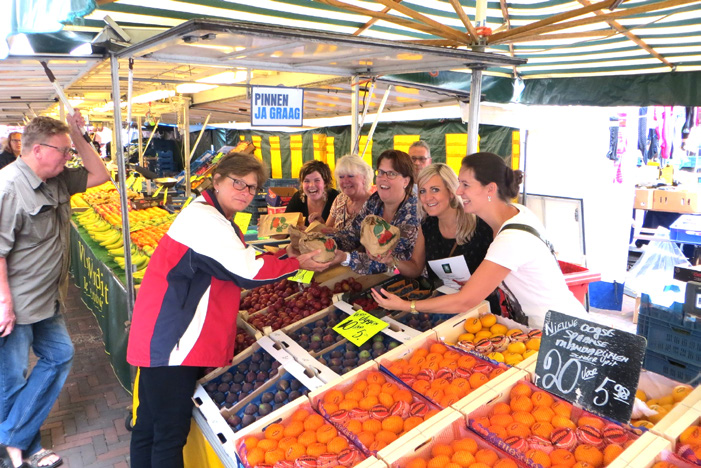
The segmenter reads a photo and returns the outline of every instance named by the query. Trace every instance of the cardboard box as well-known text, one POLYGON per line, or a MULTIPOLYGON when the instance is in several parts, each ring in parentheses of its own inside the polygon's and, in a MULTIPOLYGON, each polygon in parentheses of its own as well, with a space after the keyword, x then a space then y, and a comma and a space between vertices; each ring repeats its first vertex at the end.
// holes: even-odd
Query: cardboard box
POLYGON ((680 213, 701 213, 701 204, 699 204, 698 193, 693 191, 685 190, 654 190, 653 210, 660 211, 664 211, 680 213))
POLYGON ((262 213, 266 213, 270 215, 277 214, 285 213, 286 207, 286 206, 275 207, 268 205, 267 204, 267 208, 263 209, 263 208, 260 209, 262 213))
POLYGON ((654 190, 648 189, 636 189, 635 195, 634 208, 648 210, 652 209, 654 197, 654 190))
POLYGON ((694 282, 701 282, 701 265, 689 266, 684 264, 674 266, 673 278, 678 281, 687 282, 693 281, 694 282))
POLYGON ((269 187, 266 196, 266 202, 269 206, 274 207, 279 207, 284 206, 288 204, 292 196, 299 190, 295 187, 269 187))

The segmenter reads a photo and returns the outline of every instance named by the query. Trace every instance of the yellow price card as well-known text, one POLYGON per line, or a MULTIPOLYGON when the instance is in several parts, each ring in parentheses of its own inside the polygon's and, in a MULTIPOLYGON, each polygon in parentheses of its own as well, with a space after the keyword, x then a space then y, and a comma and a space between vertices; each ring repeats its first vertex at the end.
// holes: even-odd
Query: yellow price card
POLYGON ((248 229, 249 224, 253 214, 246 212, 237 212, 234 218, 234 222, 241 230, 244 235, 245 235, 248 229))
POLYGON ((361 346, 375 335, 385 328, 389 326, 389 324, 362 310, 359 310, 336 325, 333 330, 357 346, 361 346))
POLYGON ((304 284, 310 284, 314 274, 314 272, 301 269, 299 269, 297 273, 288 280, 298 282, 304 284))

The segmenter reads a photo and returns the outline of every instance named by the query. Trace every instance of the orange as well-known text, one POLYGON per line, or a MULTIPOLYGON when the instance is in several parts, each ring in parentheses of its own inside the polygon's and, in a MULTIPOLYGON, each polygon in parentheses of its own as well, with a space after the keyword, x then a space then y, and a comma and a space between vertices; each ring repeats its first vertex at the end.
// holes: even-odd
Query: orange
POLYGON ((473 342, 474 340, 475 334, 466 332, 459 335, 456 341, 458 342, 463 341, 469 342, 473 342))
POLYGON ((430 384, 430 387, 442 390, 449 386, 451 382, 449 381, 445 378, 436 378, 438 379, 434 379, 430 384))
POLYGON ((302 456, 306 455, 306 447, 301 444, 297 443, 290 446, 285 452, 285 460, 294 462, 298 458, 302 456))
POLYGON ((245 448, 249 451, 256 447, 259 442, 258 438, 254 436, 249 436, 245 438, 244 442, 245 448))
POLYGON ((468 467, 475 462, 475 458, 470 452, 463 450, 459 451, 455 451, 451 458, 451 462, 455 463, 464 468, 468 467))
POLYGON ((272 439, 263 439, 265 440, 261 440, 256 447, 260 448, 265 451, 273 450, 277 448, 279 444, 280 443, 276 440, 272 439))
POLYGON ((362 446, 369 447, 374 441, 374 433, 366 431, 362 432, 358 434, 358 440, 364 445, 362 446))
POLYGON ((573 466, 576 462, 574 454, 569 451, 565 449, 560 448, 552 451, 549 456, 550 456, 551 464, 554 465, 573 466))
POLYGON ((507 438, 508 437, 508 433, 505 427, 500 425, 491 425, 487 427, 488 431, 494 434, 499 438, 503 440, 507 438))
POLYGON ((406 368, 401 366, 394 363, 388 367, 388 370, 394 375, 400 375, 404 373, 405 369, 406 368))
POLYGON ((493 336, 504 335, 505 335, 509 328, 502 324, 497 323, 493 325, 492 325, 489 329, 493 336))
POLYGON ((440 362, 443 358, 442 353, 438 353, 430 352, 426 357, 427 364, 428 363, 436 362, 436 363, 440 362))
POLYGON ((358 403, 359 408, 366 410, 370 410, 371 408, 379 403, 378 398, 375 396, 368 396, 359 401, 359 405, 358 403))
MULTIPOLYGON (((345 394, 345 400, 354 400, 357 402, 361 400, 364 396, 363 392, 358 390, 351 390, 345 394)), ((340 403, 339 406, 340 408, 340 403)))
POLYGON ((424 422, 423 418, 416 416, 409 416, 403 423, 403 432, 407 432, 424 422))
POLYGON ((676 464, 675 466, 673 463, 665 461, 658 461, 660 462, 656 462, 652 467, 653 468, 676 468, 676 464))
POLYGON ((495 425, 500 425, 505 427, 515 421, 511 415, 511 414, 497 414, 490 417, 490 424, 495 425))
POLYGON ((430 459, 427 465, 427 468, 445 468, 446 465, 450 463, 451 458, 447 455, 439 455, 430 459))
POLYGON ((511 353, 522 354, 527 350, 526 345, 522 342, 512 342, 507 346, 507 350, 511 353))
POLYGON ((304 430, 304 426, 303 422, 299 421, 290 421, 284 429, 283 432, 284 437, 296 437, 300 435, 304 430))
POLYGON ((673 390, 671 395, 675 402, 681 402, 693 389, 690 385, 677 385, 673 390))
POLYGON ((393 397, 391 395, 387 393, 381 392, 377 397, 380 404, 381 404, 387 408, 391 408, 392 404, 393 405, 394 401, 393 397))
POLYGON ((577 446, 574 452, 575 457, 578 462, 585 462, 597 468, 603 466, 603 455, 601 451, 594 446, 585 444, 580 444, 582 445, 577 446))
POLYGON ((544 391, 539 390, 532 393, 531 398, 534 406, 546 406, 550 407, 554 402, 553 397, 548 393, 544 391))
POLYGON ((341 402, 338 406, 339 409, 349 411, 358 407, 358 401, 351 399, 346 399, 342 401, 341 402))
MULTIPOLYGON (((274 440, 278 441, 284 437, 284 429, 285 429, 283 425, 278 423, 273 423, 266 428, 264 432, 265 438, 274 440)), ((318 417, 321 418, 321 416, 318 417)))
POLYGON ((529 396, 523 395, 518 395, 514 397, 513 396, 510 402, 510 406, 513 411, 523 411, 530 412, 533 408, 533 404, 529 396))
POLYGON ((493 325, 497 323, 497 317, 493 314, 489 313, 479 317, 482 326, 486 328, 492 327, 493 325))
POLYGON ((527 349, 532 350, 538 351, 540 349, 541 339, 539 338, 535 338, 527 341, 526 344, 527 349))
POLYGON ((382 424, 379 420, 371 418, 366 420, 362 422, 362 428, 364 432, 369 432, 373 434, 377 434, 382 428, 382 424))
POLYGON ((439 368, 439 362, 437 361, 432 361, 423 366, 423 367, 427 369, 433 370, 434 372, 438 370, 439 368))
POLYGON ((583 415, 578 419, 577 424, 579 426, 588 425, 594 427, 599 430, 602 430, 604 426, 603 420, 593 416, 589 416, 583 415))
POLYGON ((593 466, 588 463, 584 462, 578 462, 571 468, 594 468, 593 466))
POLYGON ((502 367, 495 367, 489 374, 489 378, 490 380, 503 373, 507 370, 506 368, 502 367))
POLYGON ((444 468, 461 468, 461 465, 460 465, 456 463, 451 462, 451 463, 446 464, 444 468))
POLYGON ((475 357, 470 355, 465 355, 458 359, 458 367, 464 368, 469 370, 470 369, 475 366, 477 362, 475 357))
POLYGON ((337 405, 344 399, 344 395, 340 390, 332 389, 325 393, 323 399, 324 403, 331 403, 337 405))
POLYGON ((489 379, 486 375, 479 372, 476 372, 469 376, 469 382, 472 389, 476 389, 487 383, 489 379))
POLYGON ((354 383, 352 387, 352 390, 358 391, 362 393, 364 392, 368 385, 368 382, 365 380, 359 380, 354 383))
POLYGON ((338 410, 339 406, 335 404, 331 403, 329 403, 319 402, 319 410, 323 409, 328 415, 332 414, 338 410))
POLYGON ((511 389, 510 394, 512 400, 515 396, 522 395, 530 397, 532 393, 531 387, 524 383, 518 383, 511 389))
POLYGON ((327 448, 330 453, 338 454, 349 446, 348 441, 344 437, 340 436, 336 436, 327 443, 327 448))
POLYGON ((468 318, 464 323, 464 328, 467 332, 475 334, 480 331, 483 327, 481 322, 479 318, 468 318))
POLYGON ((280 461, 285 460, 285 453, 280 449, 276 449, 274 450, 265 452, 265 463, 272 465, 280 461))
POLYGON ((389 395, 393 395, 399 389, 398 385, 392 382, 386 382, 382 385, 381 389, 382 393, 385 393, 389 395))
POLYGON ((528 437, 531 433, 530 429, 524 424, 517 422, 515 422, 506 427, 507 434, 510 436, 528 437))
POLYGON ((425 364, 426 362, 426 356, 424 355, 422 356, 414 355, 410 358, 409 363, 410 364, 407 368, 414 366, 419 367, 425 364))
POLYGON ((549 422, 537 422, 531 426, 531 432, 536 435, 549 439, 551 435, 554 428, 549 422))
POLYGON ((362 430, 362 422, 359 422, 361 421, 354 419, 350 419, 345 425, 345 426, 351 433, 356 434, 360 433, 362 430))
POLYGON ((499 403, 494 404, 491 409, 491 413, 492 415, 503 414, 510 414, 511 410, 510 406, 506 403, 502 402, 497 402, 499 403))
POLYGON ((382 388, 381 384, 377 383, 369 383, 367 387, 364 392, 365 397, 372 396, 377 396, 382 390, 382 388))
POLYGON ((415 458, 411 460, 406 464, 406 468, 427 468, 427 461, 421 458, 415 458))
POLYGON ((316 430, 317 440, 321 443, 328 443, 332 439, 338 435, 337 431, 335 427, 329 424, 325 424, 316 430))
POLYGON ((369 384, 375 383, 381 385, 385 383, 386 379, 384 375, 380 372, 376 371, 372 371, 367 374, 366 379, 367 380, 369 384))
POLYGON ((489 466, 493 466, 497 462, 499 458, 496 452, 490 449, 481 449, 477 451, 474 455, 476 462, 483 463, 489 466))
POLYGON ((439 401, 439 405, 444 408, 446 408, 456 403, 460 400, 460 397, 456 395, 448 395, 450 394, 446 395, 439 401))
POLYGON ((444 344, 440 343, 432 343, 429 349, 430 354, 431 353, 437 353, 441 354, 445 353, 448 349, 444 344))
POLYGON ((682 444, 701 445, 701 427, 694 425, 687 427, 679 436, 679 439, 682 444))
POLYGON ((451 349, 448 349, 443 355, 445 360, 446 359, 451 359, 449 360, 457 361, 463 354, 451 349))
POLYGON ((444 455, 450 457, 453 455, 453 449, 450 445, 443 443, 435 443, 431 448, 431 454, 434 458, 440 455, 444 455))
POLYGON ((310 430, 307 430, 298 436, 297 441, 303 445, 308 446, 311 444, 318 442, 317 441, 315 429, 314 431, 310 430))
POLYGON ((489 419, 485 416, 481 417, 478 417, 474 419, 474 423, 485 428, 489 427, 490 423, 489 419))
POLYGON ((389 444, 396 440, 399 437, 393 432, 384 430, 380 430, 375 436, 375 440, 386 444, 389 444))
POLYGON ((554 402, 551 406, 556 415, 560 415, 569 418, 571 417, 572 405, 562 400, 559 400, 554 402))
POLYGON ((308 446, 306 452, 307 450, 307 455, 315 457, 321 456, 320 455, 327 452, 327 445, 323 443, 318 443, 318 442, 308 446))
POLYGON ((577 427, 570 419, 564 416, 558 414, 552 417, 550 422, 554 428, 566 427, 572 429, 576 429, 577 427))
POLYGON ((624 451, 623 446, 612 444, 605 447, 603 453, 603 460, 604 466, 608 465, 619 455, 624 451))
POLYGON ((536 422, 535 418, 530 412, 522 411, 516 411, 511 414, 515 422, 519 422, 529 427, 533 426, 536 422))
POLYGON ((455 396, 460 397, 464 396, 466 390, 451 383, 449 386, 444 389, 444 394, 447 396, 455 396))
POLYGON ((251 450, 247 452, 247 456, 246 457, 249 465, 254 466, 261 464, 265 462, 265 451, 260 448, 256 447, 251 450))
POLYGON ((479 462, 475 462, 469 467, 472 468, 489 468, 490 466, 490 465, 483 463, 479 462))
POLYGON ((277 447, 281 449, 285 452, 286 452, 289 447, 295 444, 299 443, 296 437, 285 437, 279 441, 277 447))
POLYGON ((371 451, 379 451, 388 445, 384 442, 383 442, 376 440, 367 448, 371 451))
POLYGON ((506 458, 502 458, 495 464, 493 468, 518 468, 518 466, 513 460, 506 458))
POLYGON ((546 422, 550 423, 555 415, 554 411, 548 406, 538 406, 533 408, 531 412, 536 420, 540 422, 546 422))
POLYGON ((429 381, 423 380, 416 380, 410 387, 419 393, 424 394, 430 389, 431 385, 429 381))
POLYGON ((403 431, 404 424, 404 420, 400 416, 396 415, 392 415, 382 420, 382 429, 398 434, 403 431))
POLYGON ((478 451, 478 446, 475 440, 471 438, 463 438, 465 439, 454 440, 451 445, 454 451, 467 451, 473 455, 478 451))
POLYGON ((404 401, 409 404, 413 403, 413 397, 410 391, 405 389, 401 389, 394 393, 393 397, 395 401, 404 401))
POLYGON ((477 342, 483 339, 487 339, 491 337, 492 336, 492 332, 488 330, 484 329, 481 330, 475 334, 475 342, 477 342))
POLYGON ((426 396, 432 400, 432 401, 437 402, 441 401, 444 395, 443 391, 438 389, 432 388, 429 389, 429 390, 425 392, 425 396, 426 396))
POLYGON ((300 408, 294 412, 290 418, 293 421, 302 421, 302 422, 311 414, 308 410, 300 408))
POLYGON ((544 468, 550 468, 551 464, 551 460, 548 454, 541 450, 535 449, 531 449, 526 452, 525 457, 531 460, 535 463, 540 464, 544 468))
POLYGON ((428 420, 429 419, 440 412, 440 409, 432 409, 428 411, 424 417, 424 421, 428 420))
POLYGON ((315 431, 325 423, 323 417, 317 414, 312 414, 305 420, 303 424, 306 431, 315 431))

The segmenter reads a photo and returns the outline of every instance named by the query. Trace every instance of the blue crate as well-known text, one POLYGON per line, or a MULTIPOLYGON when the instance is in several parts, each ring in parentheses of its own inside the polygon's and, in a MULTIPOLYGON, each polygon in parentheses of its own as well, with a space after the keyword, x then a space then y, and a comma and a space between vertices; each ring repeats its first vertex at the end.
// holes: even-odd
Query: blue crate
POLYGON ((655 352, 667 357, 692 365, 701 365, 701 332, 690 329, 685 327, 681 324, 676 324, 657 319, 649 316, 639 315, 637 333, 643 336, 647 339, 647 349, 655 352))
POLYGON ((694 385, 701 374, 701 367, 685 363, 662 355, 648 349, 645 355, 643 368, 672 379, 682 383, 688 383, 694 385))
POLYGON ((701 245, 701 215, 682 215, 670 225, 670 239, 678 242, 701 245))
POLYGON ((683 303, 676 302, 670 307, 666 307, 658 305, 652 303, 649 294, 642 294, 639 316, 651 317, 669 324, 689 330, 694 332, 701 333, 701 319, 695 316, 683 313, 683 303))
POLYGON ((269 178, 264 185, 264 188, 273 187, 283 187, 292 186, 297 187, 299 184, 299 179, 295 178, 275 178, 277 179, 269 178))

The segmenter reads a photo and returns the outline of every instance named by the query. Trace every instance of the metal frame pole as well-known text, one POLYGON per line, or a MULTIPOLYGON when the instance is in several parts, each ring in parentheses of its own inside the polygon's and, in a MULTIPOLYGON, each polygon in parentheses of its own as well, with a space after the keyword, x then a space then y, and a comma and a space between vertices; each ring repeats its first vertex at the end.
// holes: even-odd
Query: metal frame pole
POLYGON ((191 149, 190 146, 189 117, 189 108, 190 98, 183 98, 183 149, 185 156, 185 194, 188 199, 191 195, 191 183, 190 154, 191 149))
POLYGON ((467 154, 471 154, 476 152, 478 147, 478 139, 480 108, 480 101, 482 82, 482 69, 472 69, 471 90, 468 117, 468 131, 467 154))
POLYGON ((143 149, 142 144, 143 146, 142 123, 141 116, 137 116, 137 131, 138 157, 139 165, 144 168, 144 156, 143 149))
POLYGON ((118 186, 122 216, 122 234, 124 247, 127 302, 127 309, 129 320, 131 320, 135 300, 134 281, 132 267, 131 245, 130 232, 130 225, 128 215, 128 203, 126 183, 126 168, 122 140, 122 127, 120 101, 119 72, 119 62, 114 53, 110 53, 110 59, 112 86, 112 96, 114 104, 114 128, 113 141, 114 147, 113 157, 116 157, 116 161, 119 179, 118 186))
POLYGON ((359 77, 355 74, 351 79, 351 117, 352 121, 351 126, 351 134, 350 151, 352 152, 357 145, 356 142, 359 141, 358 114, 359 90, 359 77))
POLYGON ((365 154, 373 135, 382 113, 391 91, 393 85, 389 85, 384 94, 378 109, 375 120, 374 120, 370 130, 362 153, 361 158, 363 158, 365 154))

